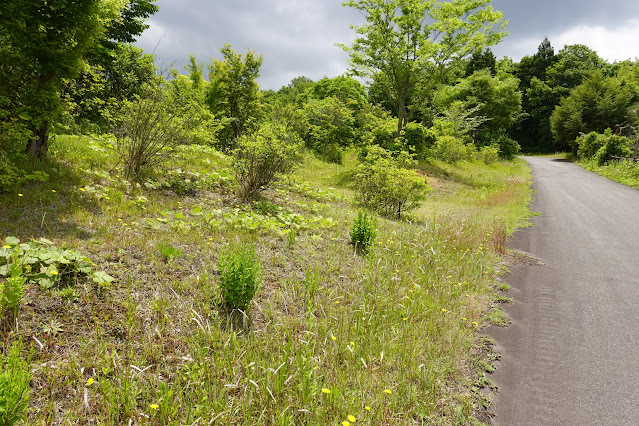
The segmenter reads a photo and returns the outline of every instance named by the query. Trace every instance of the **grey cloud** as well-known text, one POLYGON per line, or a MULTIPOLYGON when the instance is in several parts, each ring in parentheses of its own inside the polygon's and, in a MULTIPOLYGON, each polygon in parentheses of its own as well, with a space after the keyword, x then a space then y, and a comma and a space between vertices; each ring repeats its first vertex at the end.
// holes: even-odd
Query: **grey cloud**
MULTIPOLYGON (((180 71, 191 53, 195 54, 199 62, 209 63, 211 57, 219 57, 219 47, 229 42, 237 52, 252 49, 264 55, 264 63, 259 81, 263 89, 277 89, 297 76, 304 75, 314 79, 341 74, 347 68, 347 55, 334 43, 338 42, 349 43, 355 36, 349 25, 361 23, 362 19, 358 12, 341 5, 342 0, 236 0, 232 1, 182 0, 157 0, 161 10, 149 20, 151 28, 144 33, 137 44, 147 51, 154 52, 159 63, 165 66, 172 62, 180 71)), ((570 0, 492 0, 494 8, 503 11, 509 21, 508 30, 510 34, 502 43, 493 49, 498 57, 509 56, 518 61, 522 56, 533 54, 545 35, 553 42, 552 35, 578 25, 602 25, 609 28, 621 25, 630 18, 639 18, 639 0, 570 0)), ((552 43, 556 51, 562 47, 552 43)))

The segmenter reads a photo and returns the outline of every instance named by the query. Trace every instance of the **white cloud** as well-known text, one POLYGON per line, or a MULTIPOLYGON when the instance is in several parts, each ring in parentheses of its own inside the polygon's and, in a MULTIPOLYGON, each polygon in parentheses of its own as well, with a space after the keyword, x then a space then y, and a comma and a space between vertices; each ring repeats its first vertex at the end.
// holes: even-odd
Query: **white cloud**
POLYGON ((631 19, 613 28, 608 28, 601 26, 592 26, 582 25, 571 28, 559 34, 551 39, 558 46, 562 46, 572 44, 582 44, 586 45, 598 53, 600 57, 611 62, 637 58, 639 57, 639 20, 635 19, 631 19))
POLYGON ((497 56, 508 56, 517 61, 523 57, 535 54, 544 36, 548 37, 556 53, 566 45, 579 44, 585 45, 598 53, 600 57, 610 62, 639 58, 639 19, 631 19, 624 22, 620 22, 613 27, 608 27, 600 25, 586 25, 582 24, 574 26, 562 31, 556 31, 545 34, 538 34, 521 38, 508 38, 501 44, 493 49, 497 56))

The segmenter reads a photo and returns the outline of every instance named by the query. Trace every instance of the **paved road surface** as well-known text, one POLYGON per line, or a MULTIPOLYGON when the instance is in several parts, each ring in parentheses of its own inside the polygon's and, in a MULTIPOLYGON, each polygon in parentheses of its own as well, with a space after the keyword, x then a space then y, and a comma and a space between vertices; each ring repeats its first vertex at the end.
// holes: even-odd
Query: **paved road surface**
POLYGON ((516 233, 512 246, 541 259, 543 266, 516 265, 505 279, 512 287, 509 293, 515 303, 504 306, 514 323, 508 328, 492 327, 489 331, 503 357, 491 379, 501 388, 494 400, 494 425, 639 425, 639 191, 610 181, 568 162, 546 158, 526 158, 533 170, 534 187, 538 193, 532 207, 540 216, 533 218, 535 226, 516 233))

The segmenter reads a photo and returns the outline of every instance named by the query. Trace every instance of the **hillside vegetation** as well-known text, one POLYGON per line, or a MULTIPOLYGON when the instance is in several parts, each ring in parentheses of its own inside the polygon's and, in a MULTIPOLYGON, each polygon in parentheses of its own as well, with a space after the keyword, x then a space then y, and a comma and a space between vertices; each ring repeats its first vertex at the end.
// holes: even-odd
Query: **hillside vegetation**
POLYGON ((328 164, 307 153, 295 174, 273 186, 255 203, 242 203, 232 190, 228 157, 210 148, 189 146, 167 161, 171 170, 137 184, 124 180, 114 152, 88 137, 58 136, 52 144, 52 158, 38 164, 51 178, 0 196, 0 218, 4 244, 2 255, 9 259, 22 248, 12 237, 58 255, 40 274, 50 281, 29 280, 15 317, 5 316, 3 338, 10 342, 21 341, 29 355, 16 370, 32 376, 26 424, 96 423, 191 424, 332 424, 356 421, 363 424, 474 423, 488 402, 476 389, 486 384, 483 373, 489 361, 478 347, 478 334, 496 299, 506 236, 527 218, 530 177, 524 162, 459 163, 455 166, 435 161, 417 166, 434 187, 423 204, 402 222, 375 215, 377 234, 370 249, 361 253, 350 244, 351 225, 357 214, 351 184, 356 162, 354 151, 346 152, 342 165, 328 164), (229 309, 222 301, 220 259, 229 245, 253 247, 261 278, 253 300, 241 311, 229 309), (74 270, 71 249, 91 260, 92 275, 104 271, 103 280, 74 270))

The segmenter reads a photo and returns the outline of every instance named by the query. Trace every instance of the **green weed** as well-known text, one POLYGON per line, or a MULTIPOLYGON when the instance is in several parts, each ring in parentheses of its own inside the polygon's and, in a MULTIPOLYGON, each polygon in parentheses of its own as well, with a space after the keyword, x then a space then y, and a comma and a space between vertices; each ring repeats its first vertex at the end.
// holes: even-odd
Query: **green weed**
POLYGON ((256 257, 254 246, 243 243, 232 243, 223 250, 218 261, 218 267, 220 275, 219 287, 222 295, 222 303, 224 307, 230 310, 239 310, 246 311, 249 307, 252 300, 259 286, 261 277, 261 267, 259 261, 256 257))

